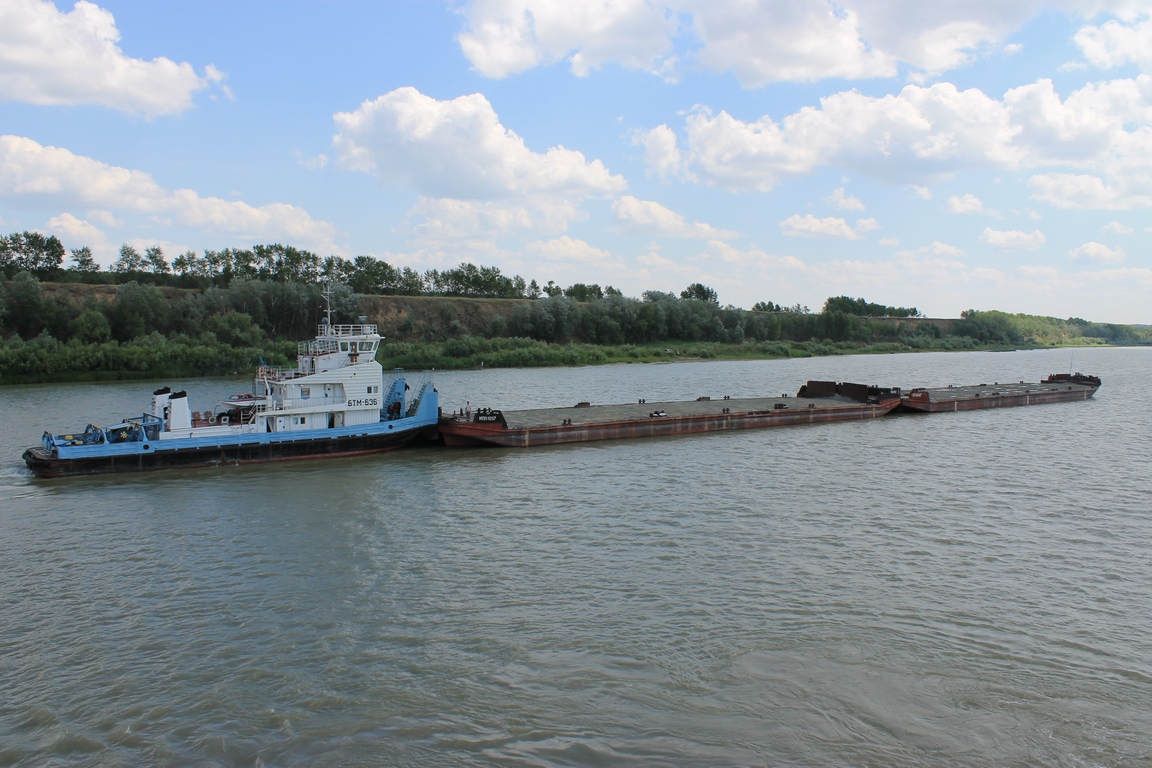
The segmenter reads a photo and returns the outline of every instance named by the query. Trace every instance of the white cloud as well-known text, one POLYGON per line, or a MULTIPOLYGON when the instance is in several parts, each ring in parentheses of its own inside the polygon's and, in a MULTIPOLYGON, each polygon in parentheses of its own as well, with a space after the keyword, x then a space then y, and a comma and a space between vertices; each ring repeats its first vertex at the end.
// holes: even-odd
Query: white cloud
MULTIPOLYGON (((1116 288, 1133 286, 1152 287, 1152 269, 1146 268, 1126 268, 1122 269, 1107 269, 1098 273, 1099 277, 1114 284, 1116 288)), ((1144 315, 1138 322, 1146 322, 1147 317, 1144 315)), ((1110 298, 1114 297, 1115 293, 1111 293, 1110 298)))
MULTIPOLYGON (((1017 46, 1003 46, 1005 39, 1050 4, 1036 0, 1006 3, 998 0, 979 0, 963 3, 925 3, 914 0, 856 0, 797 2, 790 0, 626 0, 573 3, 562 0, 475 0, 465 7, 466 28, 457 38, 464 54, 478 71, 489 77, 501 77, 568 58, 574 74, 582 75, 609 62, 669 77, 677 65, 677 45, 685 56, 714 72, 730 72, 747 88, 782 81, 812 81, 830 77, 856 79, 898 76, 903 65, 914 79, 940 73, 999 50, 1013 51, 1017 46)), ((1098 10, 1096 3, 1065 3, 1089 16, 1098 10)))
POLYGON ((918 253, 926 253, 935 256, 941 256, 953 258, 959 258, 965 254, 964 250, 958 247, 943 243, 939 241, 934 241, 930 246, 920 249, 918 253))
POLYGON ((298 163, 303 167, 309 170, 320 170, 325 168, 329 162, 329 158, 327 154, 321 153, 315 156, 308 157, 297 151, 293 153, 298 163))
POLYGON ((819 108, 806 107, 778 122, 766 116, 752 122, 744 122, 723 111, 716 115, 701 107, 690 114, 686 121, 689 166, 707 183, 727 189, 769 191, 780 179, 808 174, 820 166, 836 166, 893 182, 913 184, 945 177, 959 169, 1014 167, 1021 161, 1021 152, 1011 143, 1015 132, 1004 105, 974 89, 961 92, 947 82, 924 88, 910 84, 897 95, 870 97, 855 91, 840 92, 821 99, 819 108))
POLYGON ((1120 179, 1110 184, 1099 177, 1080 174, 1051 173, 1034 175, 1028 182, 1034 198, 1061 209, 1085 209, 1128 210, 1152 207, 1152 184, 1144 178, 1143 190, 1133 190, 1127 179, 1120 179))
MULTIPOLYGON (((212 233, 229 234, 248 239, 282 239, 330 252, 338 250, 334 244, 335 228, 327 222, 315 220, 303 209, 284 203, 272 203, 257 207, 242 202, 202 196, 190 189, 164 189, 146 172, 108 165, 62 148, 43 146, 31 139, 8 135, 0 137, 0 199, 8 199, 24 205, 31 203, 89 207, 104 215, 143 214, 162 224, 174 221, 212 233)), ((76 226, 75 222, 59 217, 59 226, 76 226)))
POLYGON ((725 230, 720 230, 708 224, 700 222, 688 223, 683 216, 654 201, 640 200, 627 194, 612 203, 612 215, 622 230, 644 232, 655 235, 682 238, 709 239, 723 239, 736 237, 737 233, 725 230))
POLYGON ((117 44, 120 38, 112 13, 90 2, 79 1, 69 13, 61 13, 50 0, 6 0, 0 4, 0 99, 42 105, 98 104, 126 112, 151 116, 180 113, 192 107, 192 95, 216 83, 223 87, 224 73, 209 65, 202 76, 188 62, 176 63, 162 56, 149 61, 125 56, 117 44))
POLYGON ((577 263, 587 267, 617 266, 620 262, 610 252, 591 245, 583 240, 575 239, 565 235, 551 240, 531 242, 526 246, 526 250, 546 260, 568 264, 577 263))
POLYGON ((1074 39, 1084 56, 1092 65, 1103 68, 1110 68, 1132 63, 1146 69, 1152 66, 1152 19, 1147 18, 1137 24, 1125 24, 1116 20, 1111 20, 1099 26, 1085 26, 1077 32, 1074 39))
POLYGON ((1069 251, 1069 255, 1075 261, 1085 260, 1105 264, 1112 264, 1121 263, 1127 258, 1123 248, 1112 248, 1097 242, 1087 242, 1069 251))
POLYGON ((813 237, 836 238, 854 240, 861 236, 844 219, 836 217, 817 218, 810 213, 803 216, 796 214, 779 223, 780 229, 786 236, 795 237, 813 237))
POLYGON ((635 132, 632 137, 632 145, 644 147, 644 160, 649 171, 664 179, 684 176, 685 172, 683 158, 679 149, 675 132, 664 123, 652 129, 635 132))
POLYGON ((913 185, 911 188, 918 197, 924 200, 929 200, 933 199, 933 195, 930 189, 926 187, 913 185))
POLYGON ((587 219, 587 214, 568 201, 548 199, 519 203, 500 201, 474 201, 445 198, 420 197, 417 203, 408 213, 409 217, 422 217, 412 228, 418 234, 429 236, 457 238, 461 237, 496 236, 520 232, 561 233, 571 221, 587 219))
POLYGON ((334 115, 338 130, 333 142, 341 168, 377 174, 382 183, 402 183, 414 189, 422 198, 411 213, 429 217, 414 229, 425 234, 460 236, 532 230, 562 232, 571 220, 585 218, 579 204, 589 198, 616 195, 628 186, 621 175, 612 175, 599 160, 588 161, 580 152, 556 146, 542 153, 531 151, 520 136, 503 126, 488 100, 479 93, 440 102, 408 86, 363 103, 358 110, 334 115))
POLYGON ((858 233, 863 234, 879 229, 881 226, 875 218, 871 218, 858 219, 855 228, 858 233))
POLYGON ((952 196, 948 199, 947 208, 950 213, 959 214, 981 213, 984 212, 984 206, 982 200, 969 193, 967 193, 962 196, 952 196))
POLYGON ((1054 167, 1091 169, 1108 180, 1059 171, 1040 172, 1031 180, 1036 197, 1061 207, 1145 207, 1152 201, 1152 75, 1087 85, 1062 100, 1048 79, 1010 90, 998 101, 975 89, 961 91, 948 82, 925 87, 910 84, 894 95, 874 97, 850 90, 823 97, 818 107, 805 107, 777 121, 767 116, 748 122, 698 106, 685 118, 686 150, 677 153, 677 166, 707 184, 733 191, 768 191, 783 179, 808 175, 823 167, 834 167, 896 184, 909 184, 920 196, 931 195, 923 185, 963 171, 1054 167), (1092 183, 1107 189, 1091 190, 1092 183))
POLYGON ((841 210, 852 210, 861 211, 865 210, 864 204, 857 198, 849 194, 847 194, 844 187, 840 187, 833 192, 828 201, 835 207, 841 210))
POLYGON ((1046 242, 1046 236, 1038 229, 1030 233, 1021 231, 998 231, 985 227, 979 241, 987 245, 1007 251, 1034 251, 1042 247, 1046 242))
POLYGON ((755 247, 741 249, 721 241, 710 241, 701 255, 706 260, 717 259, 729 264, 751 266, 762 268, 783 269, 802 271, 808 268, 803 262, 795 257, 776 255, 755 247))
POLYGON ((1109 234, 1132 234, 1135 229, 1124 225, 1118 221, 1113 221, 1101 227, 1099 232, 1109 234))
POLYGON ((49 220, 46 225, 48 232, 58 235, 65 244, 75 244, 75 248, 81 244, 89 246, 97 257, 110 255, 112 248, 104 231, 87 221, 82 220, 67 211, 49 220))
POLYGON ((583 76, 609 62, 619 63, 628 68, 664 73, 670 65, 666 58, 672 47, 670 38, 676 31, 676 19, 667 7, 645 0, 603 0, 573 3, 560 0, 474 0, 467 11, 467 30, 457 36, 462 51, 480 73, 488 77, 500 78, 568 57, 573 74, 583 76))
POLYGON ((458 199, 499 199, 531 194, 546 194, 572 198, 617 194, 627 186, 622 176, 612 176, 599 160, 587 161, 582 153, 556 146, 541 154, 528 149, 522 138, 502 125, 488 100, 479 93, 440 102, 410 87, 402 87, 361 105, 355 112, 338 113, 333 117, 339 130, 333 141, 342 168, 378 174, 382 182, 403 182, 425 195, 458 199))
POLYGON ((889 247, 899 247, 899 240, 896 238, 883 238, 878 241, 878 245, 889 247))
POLYGON ((599 248, 584 241, 566 235, 554 239, 529 242, 523 248, 527 271, 547 272, 546 280, 551 278, 564 285, 576 282, 596 282, 600 284, 628 284, 631 273, 627 264, 608 250, 599 248))
POLYGON ((796 3, 791 0, 770 0, 762 3, 712 2, 691 3, 695 11, 693 28, 702 45, 696 56, 704 67, 715 72, 731 71, 745 87, 758 87, 779 81, 812 81, 827 77, 854 79, 894 76, 897 72, 898 60, 892 53, 871 47, 861 38, 860 17, 854 9, 825 2, 796 3))

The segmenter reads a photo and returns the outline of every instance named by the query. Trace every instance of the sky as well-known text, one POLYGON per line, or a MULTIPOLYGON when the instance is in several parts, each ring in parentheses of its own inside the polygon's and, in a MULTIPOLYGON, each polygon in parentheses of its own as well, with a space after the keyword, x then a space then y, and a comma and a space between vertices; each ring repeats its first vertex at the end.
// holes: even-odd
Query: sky
POLYGON ((103 266, 114 261, 120 245, 161 246, 170 260, 181 252, 278 242, 349 258, 366 254, 421 271, 471 262, 543 282, 611 284, 630 296, 702 282, 716 290, 722 303, 748 308, 760 300, 819 309, 828 296, 849 295, 942 317, 988 309, 1126 323, 1152 323, 1152 0, 618 0, 510 0, 274 3, 0 0, 0 232, 35 230, 58 236, 68 249, 88 245, 103 266))

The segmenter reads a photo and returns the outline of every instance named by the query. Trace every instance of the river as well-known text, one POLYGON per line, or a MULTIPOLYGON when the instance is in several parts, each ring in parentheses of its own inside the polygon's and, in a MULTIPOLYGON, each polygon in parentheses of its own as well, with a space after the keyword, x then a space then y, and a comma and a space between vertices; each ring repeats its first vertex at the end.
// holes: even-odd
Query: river
MULTIPOLYGON (((416 449, 368 457, 47 481, 30 477, 19 456, 44 430, 69 431, 143 411, 157 381, 0 387, 0 765, 618 766, 1152 766, 1152 349, 1096 348, 992 353, 946 353, 436 373, 443 407, 519 407, 792 393, 808 378, 904 386, 1035 380, 1072 366, 1105 381, 1092 401, 978 412, 888 417, 874 421, 521 450, 416 449)), ((161 382, 188 389, 195 410, 251 385, 243 378, 161 382)))

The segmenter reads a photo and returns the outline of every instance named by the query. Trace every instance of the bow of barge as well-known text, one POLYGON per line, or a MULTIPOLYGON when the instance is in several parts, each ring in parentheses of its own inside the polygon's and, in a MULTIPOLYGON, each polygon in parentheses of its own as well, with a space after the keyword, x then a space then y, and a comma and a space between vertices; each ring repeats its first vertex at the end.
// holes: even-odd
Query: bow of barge
POLYGON ((690 434, 718 431, 866 419, 883 416, 900 404, 900 389, 847 383, 810 381, 794 396, 712 399, 704 396, 693 401, 600 405, 580 403, 573 407, 509 411, 483 408, 470 413, 459 413, 442 417, 438 426, 445 445, 457 447, 489 445, 519 447, 690 434))

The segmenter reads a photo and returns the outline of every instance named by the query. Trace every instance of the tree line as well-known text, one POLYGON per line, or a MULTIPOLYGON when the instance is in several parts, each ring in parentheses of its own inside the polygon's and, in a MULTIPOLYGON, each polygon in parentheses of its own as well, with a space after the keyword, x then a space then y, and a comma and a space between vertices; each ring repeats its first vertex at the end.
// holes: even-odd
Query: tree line
MULTIPOLYGON (((234 281, 312 284, 320 282, 342 284, 361 294, 490 298, 570 298, 583 303, 622 295, 621 291, 610 285, 577 282, 565 288, 550 280, 542 284, 519 275, 507 276, 497 267, 465 263, 444 270, 430 269, 421 273, 409 267, 399 267, 367 254, 348 259, 338 256, 323 257, 306 249, 277 243, 199 252, 188 250, 169 261, 160 245, 149 246, 142 252, 130 244, 122 244, 116 261, 103 271, 95 261, 89 246, 72 249, 67 268, 63 267, 66 251, 59 238, 27 231, 0 237, 0 272, 10 279, 20 272, 28 272, 45 281, 102 284, 136 283, 185 288, 228 288, 234 281)), ((678 297, 719 304, 717 291, 699 282, 689 285, 678 297)), ((808 307, 783 307, 770 302, 758 302, 754 310, 807 313, 808 307)))
MULTIPOLYGON (((839 345, 882 345, 887 351, 1092 342, 1126 344, 1152 344, 1152 329, 970 309, 943 331, 939 323, 921 320, 917 308, 887 306, 848 296, 830 297, 818 313, 805 306, 758 302, 750 311, 720 304, 715 289, 694 282, 678 294, 648 290, 635 299, 608 285, 577 283, 566 288, 506 276, 497 268, 464 263, 456 268, 420 274, 365 255, 349 261, 277 244, 182 255, 169 264, 158 246, 139 252, 125 245, 111 271, 98 271, 87 248, 73 250, 71 267, 62 270, 64 247, 57 238, 23 231, 0 239, 0 381, 132 373, 192 375, 250 369, 261 357, 274 364, 290 364, 295 348, 291 341, 312 337, 324 306, 319 280, 334 282, 332 309, 336 322, 351 322, 361 314, 370 294, 413 296, 455 296, 515 299, 492 309, 486 328, 465 327, 451 317, 452 304, 442 305, 442 320, 424 325, 416 337, 402 326, 385 330, 395 343, 449 344, 470 336, 467 348, 478 348, 475 338, 524 340, 504 347, 507 360, 567 361, 572 355, 557 351, 541 355, 539 345, 585 345, 580 361, 596 360, 595 347, 681 343, 740 345, 804 344, 809 352, 839 345), (57 290, 53 283, 115 283, 115 294, 57 290)), ((448 351, 443 355, 462 364, 465 359, 448 351)))

